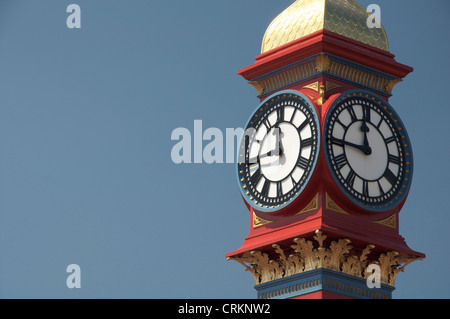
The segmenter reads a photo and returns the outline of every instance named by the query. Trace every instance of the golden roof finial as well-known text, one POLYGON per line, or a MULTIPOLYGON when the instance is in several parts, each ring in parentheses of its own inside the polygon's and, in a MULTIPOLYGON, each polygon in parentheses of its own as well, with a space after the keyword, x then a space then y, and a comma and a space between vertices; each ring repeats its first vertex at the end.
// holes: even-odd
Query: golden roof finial
POLYGON ((367 21, 370 14, 354 0, 298 0, 289 7, 273 20, 269 26, 264 36, 261 54, 323 29, 330 31, 385 51, 389 51, 388 40, 384 28, 369 28, 367 21))

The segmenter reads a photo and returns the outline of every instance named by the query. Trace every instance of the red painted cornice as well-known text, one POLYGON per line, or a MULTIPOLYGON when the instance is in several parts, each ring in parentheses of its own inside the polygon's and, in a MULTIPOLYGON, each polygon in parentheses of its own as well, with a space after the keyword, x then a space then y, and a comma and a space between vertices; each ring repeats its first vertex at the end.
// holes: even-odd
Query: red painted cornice
POLYGON ((322 52, 328 53, 339 57, 365 66, 399 78, 403 78, 413 71, 413 68, 395 61, 395 55, 387 52, 326 30, 321 30, 314 33, 269 51, 256 57, 255 63, 238 71, 238 73, 247 80, 251 80, 288 65, 322 52))

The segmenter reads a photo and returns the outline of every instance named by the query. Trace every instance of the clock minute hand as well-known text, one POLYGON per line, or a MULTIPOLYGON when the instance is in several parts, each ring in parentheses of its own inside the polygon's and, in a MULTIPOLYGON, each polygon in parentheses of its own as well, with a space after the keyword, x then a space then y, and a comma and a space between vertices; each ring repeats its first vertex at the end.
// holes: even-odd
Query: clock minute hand
POLYGON ((252 158, 251 157, 248 161, 249 164, 254 164, 259 163, 261 159, 272 156, 272 152, 268 152, 268 153, 256 156, 256 157, 252 158))
POLYGON ((282 145, 278 145, 278 147, 274 150, 270 151, 265 154, 259 155, 253 158, 250 158, 248 161, 249 164, 254 164, 259 163, 261 159, 268 157, 277 156, 281 156, 281 155, 283 151, 282 145))
POLYGON ((364 154, 369 155, 370 155, 371 151, 370 147, 363 145, 359 145, 343 140, 337 139, 333 137, 331 137, 330 140, 335 144, 342 146, 346 145, 357 149, 363 152, 364 154))

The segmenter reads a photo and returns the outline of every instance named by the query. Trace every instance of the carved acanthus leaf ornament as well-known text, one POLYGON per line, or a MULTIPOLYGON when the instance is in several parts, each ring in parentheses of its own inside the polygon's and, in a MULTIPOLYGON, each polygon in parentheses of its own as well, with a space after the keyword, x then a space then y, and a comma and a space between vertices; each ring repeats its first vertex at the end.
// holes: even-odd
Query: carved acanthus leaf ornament
POLYGON ((407 265, 417 259, 411 259, 402 265, 399 261, 398 253, 393 251, 379 254, 374 256, 373 251, 375 245, 368 245, 356 255, 357 249, 350 245, 351 241, 348 239, 339 239, 325 244, 327 237, 321 230, 317 230, 313 238, 314 242, 305 238, 294 238, 292 246, 283 248, 278 244, 272 244, 273 251, 268 252, 254 251, 249 252, 240 257, 232 258, 228 259, 235 260, 244 266, 246 271, 250 271, 253 275, 255 281, 255 285, 258 285, 313 270, 323 268, 366 279, 371 274, 365 271, 370 264, 376 264, 380 266, 381 272, 381 283, 386 285, 395 286, 395 281, 398 273, 402 272, 407 265))

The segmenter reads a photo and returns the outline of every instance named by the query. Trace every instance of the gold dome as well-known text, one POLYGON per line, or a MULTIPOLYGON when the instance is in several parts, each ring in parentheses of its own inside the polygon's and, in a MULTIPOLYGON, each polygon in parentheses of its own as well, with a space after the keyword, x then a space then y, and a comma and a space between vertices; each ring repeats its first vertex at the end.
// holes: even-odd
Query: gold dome
POLYGON ((354 0, 298 0, 272 21, 265 34, 263 40, 261 54, 323 29, 324 29, 386 51, 389 51, 388 40, 384 28, 368 28, 367 21, 370 14, 354 0))

